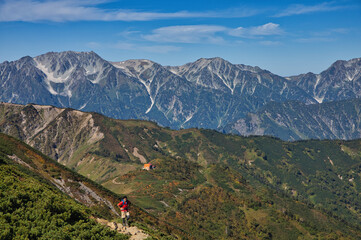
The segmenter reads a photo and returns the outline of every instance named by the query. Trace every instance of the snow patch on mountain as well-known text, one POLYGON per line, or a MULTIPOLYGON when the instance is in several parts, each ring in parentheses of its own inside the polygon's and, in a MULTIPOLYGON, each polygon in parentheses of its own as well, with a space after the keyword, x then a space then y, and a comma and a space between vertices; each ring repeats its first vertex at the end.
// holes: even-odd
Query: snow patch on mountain
POLYGON ((64 83, 68 80, 72 73, 74 69, 74 67, 71 68, 67 70, 67 71, 60 75, 56 75, 55 72, 50 70, 50 66, 40 63, 35 57, 34 60, 36 63, 36 67, 40 70, 47 76, 47 80, 56 83, 64 83))
POLYGON ((354 71, 350 71, 346 72, 346 77, 348 81, 353 81, 355 80, 357 75, 360 75, 360 69, 356 69, 358 68, 354 69, 352 70, 354 71))
POLYGON ((183 123, 182 123, 181 127, 184 127, 184 123, 185 124, 192 119, 194 115, 197 111, 197 110, 193 112, 192 112, 188 115, 183 123))
MULTIPOLYGON (((34 59, 36 63, 36 67, 45 74, 46 78, 44 80, 47 86, 48 91, 53 95, 58 95, 58 94, 53 88, 51 85, 50 81, 54 80, 56 78, 54 78, 46 67, 35 59, 34 59)), ((55 82, 57 81, 56 79, 55 82)))
POLYGON ((121 69, 129 76, 137 78, 145 87, 149 95, 151 102, 151 103, 150 107, 146 110, 146 114, 150 112, 155 102, 155 97, 157 93, 153 94, 152 95, 151 89, 151 85, 153 81, 156 74, 157 73, 147 74, 142 74, 146 71, 151 68, 152 68, 155 63, 149 60, 143 59, 141 60, 130 60, 119 62, 112 62, 112 65, 120 69, 121 69))
POLYGON ((324 95, 323 97, 318 97, 316 96, 314 97, 315 99, 318 103, 322 103, 324 99, 324 95))

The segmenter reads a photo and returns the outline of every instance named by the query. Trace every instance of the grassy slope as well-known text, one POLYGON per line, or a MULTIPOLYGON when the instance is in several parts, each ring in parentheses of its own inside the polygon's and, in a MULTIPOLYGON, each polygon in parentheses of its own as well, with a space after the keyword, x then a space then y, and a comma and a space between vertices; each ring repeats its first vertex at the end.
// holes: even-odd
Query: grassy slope
MULTIPOLYGON (((91 198, 92 203, 85 201, 81 204, 68 197, 53 185, 54 179, 63 180, 73 196, 79 201, 85 200, 78 196, 83 192, 78 190, 81 183, 91 189, 98 195, 115 205, 119 199, 119 196, 86 178, 72 171, 43 155, 20 141, 0 133, 0 190, 1 211, 0 218, 3 235, 1 239, 7 239, 16 237, 41 238, 48 239, 50 235, 60 239, 74 238, 85 239, 94 235, 97 239, 127 239, 127 237, 112 232, 98 225, 88 218, 92 216, 98 216, 104 218, 116 220, 118 217, 106 205, 91 198), (21 159, 22 164, 15 163, 13 158, 21 159)), ((162 221, 148 214, 134 204, 132 208, 133 216, 133 222, 147 231, 155 238, 160 238, 171 235, 181 238, 187 234, 162 221)))
MULTIPOLYGON (((360 168, 361 164, 361 140, 347 141, 319 141, 315 140, 295 142, 285 142, 275 138, 267 137, 253 137, 245 138, 238 136, 226 135, 213 131, 192 129, 177 131, 167 130, 149 122, 135 121, 122 121, 103 118, 102 122, 105 130, 112 134, 112 138, 105 138, 103 145, 108 146, 116 145, 118 141, 127 148, 131 149, 136 145, 145 157, 155 163, 171 158, 180 158, 197 164, 202 167, 202 171, 206 172, 208 167, 213 164, 222 163, 237 171, 253 184, 259 183, 264 184, 293 196, 297 199, 302 200, 323 208, 352 223, 357 224, 361 219, 361 201, 359 197, 361 188, 360 168)), ((104 185, 116 192, 122 192, 138 188, 136 181, 126 186, 118 183, 120 178, 106 180, 104 185)), ((172 175, 178 170, 173 169, 172 175)))
MULTIPOLYGON (((161 218, 181 227, 198 238, 217 238, 241 236, 245 238, 264 238, 289 239, 301 236, 307 239, 316 237, 325 238, 333 236, 352 236, 352 229, 326 213, 332 206, 332 201, 337 201, 338 206, 342 206, 342 198, 334 200, 332 185, 328 185, 328 190, 321 192, 316 190, 324 188, 321 175, 329 172, 327 162, 315 157, 311 158, 307 147, 304 142, 296 143, 286 143, 274 138, 265 137, 245 138, 221 134, 214 131, 190 129, 179 131, 164 129, 152 123, 139 121, 123 121, 101 118, 103 130, 112 136, 104 146, 111 146, 120 143, 128 149, 137 146, 145 157, 158 167, 150 172, 139 170, 134 171, 103 183, 108 188, 119 193, 127 192, 135 202, 161 218), (303 180, 298 179, 299 172, 312 179, 312 186, 316 191, 312 195, 307 193, 308 187, 301 184, 303 180), (312 209, 313 205, 311 199, 320 210, 312 209), (283 161, 288 162, 286 167, 280 167, 283 161), (218 201, 222 204, 219 210, 216 206, 218 201), (288 195, 295 195, 292 200, 288 195)), ((337 150, 333 144, 340 144, 336 142, 318 142, 323 148, 318 152, 324 157, 332 154, 335 165, 339 165, 346 169, 354 167, 360 161, 355 158, 348 158, 348 154, 337 150)), ((356 222, 360 215, 345 208, 336 214, 351 224, 356 222)), ((344 186, 349 181, 339 183, 344 186)), ((358 204, 357 199, 351 204, 358 204)), ((311 142, 310 147, 316 145, 311 142)))

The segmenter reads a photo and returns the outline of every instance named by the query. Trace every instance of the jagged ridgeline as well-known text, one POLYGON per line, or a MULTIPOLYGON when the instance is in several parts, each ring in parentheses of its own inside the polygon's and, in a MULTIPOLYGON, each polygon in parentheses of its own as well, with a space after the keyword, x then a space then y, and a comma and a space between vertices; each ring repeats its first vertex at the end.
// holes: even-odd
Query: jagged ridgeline
MULTIPOLYGON (((18 140, 0 133, 0 239, 130 239, 127 235, 121 234, 97 223, 94 219, 99 218, 115 221, 119 220, 120 214, 115 207, 120 197, 88 179, 70 170, 18 140)), ((166 235, 171 239, 187 234, 153 217, 134 205, 132 209, 134 214, 132 221, 156 239, 166 235)))
POLYGON ((152 61, 143 59, 118 62, 108 62, 93 52, 50 52, 33 58, 28 56, 15 61, 0 63, 0 101, 21 104, 31 103, 61 107, 68 107, 85 111, 94 111, 116 119, 140 119, 154 121, 161 125, 176 129, 193 127, 215 129, 242 134, 269 134, 287 140, 309 139, 311 138, 352 139, 361 137, 357 111, 345 118, 339 101, 361 98, 361 57, 345 61, 338 61, 319 74, 309 73, 291 77, 282 77, 260 68, 239 64, 233 64, 221 58, 205 58, 180 66, 163 66, 152 61), (322 107, 326 112, 319 118, 311 117, 320 103, 331 103, 322 107), (316 105, 312 107, 302 107, 301 113, 291 111, 303 105, 316 105), (284 105, 279 110, 268 104, 273 102, 284 105), (251 117, 247 114, 260 114, 251 117), (332 113, 328 114, 328 108, 332 113))
MULTIPOLYGON (((194 239, 300 239, 361 239, 359 224, 361 220, 360 198, 361 184, 361 140, 347 141, 314 141, 286 142, 270 137, 244 137, 222 134, 213 130, 191 129, 176 131, 161 127, 152 122, 136 120, 114 120, 95 113, 86 113, 70 109, 61 109, 50 106, 1 104, 0 131, 17 137, 77 172, 99 183, 108 189, 119 194, 125 194, 136 204, 155 216, 162 222, 167 222, 180 231, 179 236, 194 239), (149 171, 142 170, 144 163, 150 163, 157 167, 149 171), (190 234, 185 236, 181 232, 190 234)), ((141 220, 150 225, 151 220, 141 220)))

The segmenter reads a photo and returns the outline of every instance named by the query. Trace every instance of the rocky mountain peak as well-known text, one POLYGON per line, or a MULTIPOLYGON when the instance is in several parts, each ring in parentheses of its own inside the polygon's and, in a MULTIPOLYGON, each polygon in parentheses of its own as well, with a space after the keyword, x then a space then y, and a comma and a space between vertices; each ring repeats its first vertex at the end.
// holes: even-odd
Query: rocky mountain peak
POLYGON ((309 104, 319 102, 342 99, 360 95, 361 87, 356 84, 358 80, 337 82, 336 80, 350 78, 357 79, 359 68, 360 58, 335 64, 333 70, 316 75, 311 73, 294 77, 288 79, 278 76, 260 68, 239 64, 233 64, 219 57, 211 58, 201 58, 196 61, 180 66, 163 66, 147 59, 130 60, 119 62, 109 62, 103 59, 93 52, 50 52, 33 58, 27 57, 13 62, 0 64, 0 101, 26 104, 30 102, 41 104, 50 104, 56 106, 73 108, 86 111, 97 111, 111 117, 127 119, 132 118, 153 120, 164 126, 168 126, 176 128, 197 127, 218 128, 224 126, 229 122, 245 116, 249 112, 254 112, 271 101, 281 102, 294 100, 309 104))
POLYGON ((328 74, 336 75, 338 79, 338 80, 349 81, 354 81, 360 79, 361 75, 361 58, 355 58, 348 61, 340 60, 339 60, 334 63, 325 71, 321 73, 323 75, 328 74))
POLYGON ((112 67, 108 62, 104 60, 95 53, 93 52, 81 52, 68 51, 64 52, 51 52, 35 57, 34 60, 36 63, 36 67, 44 73, 46 77, 45 80, 48 86, 49 91, 53 94, 69 95, 69 91, 60 93, 52 88, 54 88, 51 83, 60 84, 65 84, 68 86, 73 83, 77 79, 82 79, 90 81, 93 83, 98 83, 104 78, 104 74, 106 74, 112 67))
POLYGON ((215 68, 213 67, 217 68, 221 66, 222 65, 234 65, 232 64, 226 60, 222 58, 218 57, 214 57, 212 58, 201 58, 196 61, 191 65, 196 66, 198 66, 198 68, 202 68, 206 67, 215 68))
POLYGON ((122 70, 128 75, 134 77, 140 77, 138 76, 149 69, 158 69, 163 66, 150 60, 144 59, 132 59, 134 60, 129 60, 118 62, 111 62, 112 65, 117 68, 122 70))
MULTIPOLYGON (((17 61, 16 61, 11 62, 12 65, 13 63, 18 70, 23 70, 27 69, 32 66, 34 66, 35 62, 34 62, 33 58, 30 57, 30 56, 27 56, 23 57, 17 61)), ((10 63, 8 62, 7 62, 8 64, 10 63)))

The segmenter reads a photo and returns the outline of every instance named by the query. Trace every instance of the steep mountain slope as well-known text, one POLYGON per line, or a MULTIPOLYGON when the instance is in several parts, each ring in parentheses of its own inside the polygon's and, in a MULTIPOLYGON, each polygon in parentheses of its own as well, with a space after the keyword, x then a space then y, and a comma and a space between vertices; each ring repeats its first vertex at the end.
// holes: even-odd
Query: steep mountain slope
POLYGON ((270 135, 278 137, 284 140, 319 139, 354 139, 361 138, 361 100, 359 99, 348 100, 333 102, 328 102, 320 104, 308 105, 298 102, 270 103, 257 112, 248 114, 247 117, 240 119, 236 122, 226 127, 223 131, 239 134, 244 136, 255 135, 270 135))
POLYGON ((206 108, 214 102, 211 98, 209 103, 205 101, 205 97, 209 95, 206 91, 197 88, 185 79, 174 74, 162 66, 154 62, 147 60, 129 60, 127 61, 111 63, 116 67, 122 70, 129 76, 138 79, 144 86, 148 93, 150 99, 150 103, 147 110, 145 112, 147 119, 151 119, 163 125, 173 127, 175 128, 184 127, 196 112, 198 106, 203 104, 206 108))
POLYGON ((129 77, 93 52, 87 52, 79 53, 67 52, 55 53, 51 52, 34 58, 26 57, 14 62, 5 62, 0 64, 1 84, 0 97, 2 101, 26 104, 31 102, 41 104, 48 104, 79 109, 97 111, 114 117, 120 115, 126 118, 137 118, 139 114, 146 111, 146 106, 143 106, 148 100, 146 91, 138 80, 129 77), (129 108, 131 102, 132 108, 129 108))
POLYGON ((289 79, 316 99, 320 103, 328 101, 335 101, 355 98, 359 98, 361 94, 361 58, 356 58, 348 61, 344 61, 340 60, 334 63, 326 70, 318 74, 309 73, 291 77, 289 79))
POLYGON ((174 73, 184 77, 188 80, 206 88, 217 89, 236 95, 240 96, 244 95, 253 98, 257 98, 257 101, 262 102, 291 100, 298 100, 309 104, 315 102, 313 98, 292 83, 281 77, 259 68, 242 65, 235 65, 221 58, 213 58, 205 59, 201 58, 195 62, 178 67, 167 67, 174 73))
MULTIPOLYGON (((128 239, 128 237, 109 230, 98 225, 91 218, 100 217, 119 222, 120 214, 115 207, 120 198, 115 194, 86 178, 72 171, 52 160, 16 139, 0 133, 0 186, 2 190, 0 194, 1 210, 0 218, 1 226, 0 236, 4 239, 10 239, 21 236, 35 239, 40 238, 51 238, 70 239, 79 237, 86 239, 128 239)), ((144 212, 134 204, 132 208, 133 216, 133 224, 140 225, 154 237, 167 236, 172 239, 171 234, 175 237, 188 236, 186 234, 144 212)))
MULTIPOLYGON (((361 219, 360 202, 361 181, 360 174, 361 159, 360 154, 360 141, 307 141, 291 143, 268 137, 253 137, 247 138, 222 134, 215 131, 192 129, 177 131, 162 128, 154 123, 134 120, 130 121, 115 120, 93 113, 82 113, 94 119, 94 126, 105 136, 87 148, 83 147, 88 132, 73 136, 74 130, 81 129, 81 123, 74 122, 71 127, 63 129, 52 127, 57 124, 49 124, 28 141, 30 145, 37 136, 60 135, 81 149, 71 161, 61 161, 84 175, 89 176, 114 192, 128 195, 132 201, 155 215, 161 220, 168 222, 190 234, 189 238, 202 239, 216 238, 281 239, 347 238, 351 239, 360 238, 361 231, 357 225, 361 219), (157 169, 150 171, 142 170, 141 158, 155 165, 157 169), (131 165, 134 169, 126 168, 131 165), (88 167, 85 172, 83 167, 88 167)), ((4 118, 0 120, 2 132, 13 125, 17 133, 22 132, 34 124, 27 118, 28 108, 35 109, 40 107, 3 104, 4 118)), ((62 149, 54 138, 54 142, 46 141, 39 145, 39 149, 62 149)), ((59 114, 67 112, 68 116, 79 115, 79 111, 66 109, 59 114)))
MULTIPOLYGON (((212 106, 217 106, 206 110, 216 109, 216 112, 208 117, 217 120, 216 126, 214 123, 211 128, 221 127, 230 122, 237 120, 239 116, 249 112, 253 112, 271 101, 282 102, 288 100, 297 100, 308 104, 316 101, 293 83, 281 77, 259 68, 242 65, 235 65, 220 58, 213 58, 205 59, 201 58, 195 62, 186 64, 178 67, 166 67, 171 71, 176 74, 185 78, 199 87, 221 92, 212 106)), ((199 122, 207 121, 207 119, 194 118, 199 122)), ((201 112, 201 116, 207 115, 207 112, 201 112)), ((189 126, 197 126, 195 123, 189 126)))
POLYGON ((1 132, 14 136, 24 141, 42 152, 48 156, 94 180, 99 181, 120 172, 126 172, 135 169, 140 163, 139 159, 133 155, 136 146, 127 148, 122 148, 112 134, 102 122, 104 117, 94 113, 86 113, 70 109, 61 109, 50 106, 30 105, 17 105, 4 103, 0 105, 0 126, 1 132), (111 141, 115 144, 106 144, 104 140, 106 136, 107 142, 111 141), (98 161, 100 157, 105 164, 101 165, 98 161), (129 156, 127 151, 130 151, 129 156))
POLYGON ((22 104, 34 103, 39 104, 53 105, 59 107, 69 107, 80 110, 98 112, 114 118, 127 119, 143 119, 155 121, 162 125, 177 128, 199 127, 216 129, 245 116, 249 112, 254 112, 270 101, 279 101, 296 100, 306 103, 316 102, 311 96, 292 82, 264 70, 243 65, 234 65, 220 58, 204 59, 178 67, 165 67, 148 60, 130 60, 122 62, 108 62, 93 52, 76 52, 69 51, 57 53, 51 52, 33 58, 25 57, 17 61, 0 63, 0 101, 22 104))

